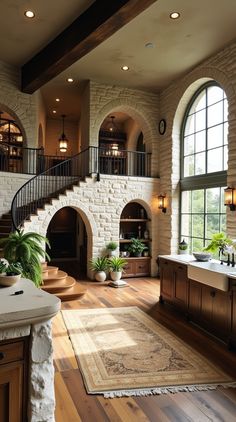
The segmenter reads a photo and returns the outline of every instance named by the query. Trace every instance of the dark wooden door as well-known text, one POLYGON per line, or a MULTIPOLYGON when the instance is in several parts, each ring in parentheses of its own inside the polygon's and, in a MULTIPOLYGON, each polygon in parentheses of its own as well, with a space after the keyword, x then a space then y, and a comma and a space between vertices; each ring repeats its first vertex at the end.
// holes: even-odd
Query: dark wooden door
POLYGON ((216 334, 216 335, 225 340, 229 338, 231 326, 231 314, 232 296, 229 292, 225 292, 217 290, 212 290, 211 294, 213 295, 212 304, 212 328, 216 334))
POLYGON ((201 312, 201 297, 202 293, 200 284, 192 280, 189 280, 189 315, 190 319, 196 322, 200 320, 201 312))

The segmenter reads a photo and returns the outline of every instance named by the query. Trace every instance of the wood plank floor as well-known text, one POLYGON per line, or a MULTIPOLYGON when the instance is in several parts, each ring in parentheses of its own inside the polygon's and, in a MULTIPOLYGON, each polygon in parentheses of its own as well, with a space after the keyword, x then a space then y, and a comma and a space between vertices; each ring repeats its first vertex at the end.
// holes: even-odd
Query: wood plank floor
MULTIPOLYGON (((88 395, 85 390, 72 347, 69 339, 60 313, 53 319, 53 331, 55 374, 56 411, 55 416, 57 422, 132 422, 154 421, 159 422, 183 422, 187 421, 202 422, 212 421, 217 422, 236 422, 236 389, 231 388, 227 389, 221 388, 216 390, 188 393, 180 393, 146 397, 106 399, 99 395, 88 395)), ((79 281, 89 289, 84 297, 78 301, 64 302, 61 309, 76 309, 110 307, 137 306, 170 329, 177 335, 225 370, 236 377, 236 354, 228 351, 225 346, 202 331, 188 323, 181 317, 167 306, 158 304, 159 290, 159 280, 154 278, 128 279, 129 287, 115 289, 99 283, 86 281, 79 281)))

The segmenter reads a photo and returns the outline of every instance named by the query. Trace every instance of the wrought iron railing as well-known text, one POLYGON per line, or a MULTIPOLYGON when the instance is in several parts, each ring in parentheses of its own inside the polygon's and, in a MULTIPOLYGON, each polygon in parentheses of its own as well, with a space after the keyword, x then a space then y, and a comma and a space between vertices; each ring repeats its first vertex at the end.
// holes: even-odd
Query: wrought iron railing
POLYGON ((38 209, 43 207, 52 198, 56 197, 84 177, 94 173, 97 174, 97 180, 100 180, 99 174, 135 176, 141 176, 150 177, 151 165, 151 154, 147 153, 131 151, 110 151, 106 149, 94 147, 89 148, 70 158, 48 168, 49 163, 46 158, 41 164, 43 171, 39 174, 35 176, 23 185, 14 196, 11 209, 13 224, 15 229, 18 229, 26 219, 38 209))

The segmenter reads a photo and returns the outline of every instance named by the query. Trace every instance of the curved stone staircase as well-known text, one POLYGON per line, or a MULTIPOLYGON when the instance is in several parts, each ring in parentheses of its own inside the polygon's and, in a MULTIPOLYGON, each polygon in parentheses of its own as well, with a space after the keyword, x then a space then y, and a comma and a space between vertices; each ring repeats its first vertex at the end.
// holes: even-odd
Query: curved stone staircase
POLYGON ((41 289, 55 295, 61 299, 62 301, 66 301, 73 300, 80 298, 86 293, 86 289, 72 277, 67 274, 66 272, 62 271, 57 267, 52 266, 48 266, 47 263, 42 263, 42 276, 43 284, 41 285, 41 289))

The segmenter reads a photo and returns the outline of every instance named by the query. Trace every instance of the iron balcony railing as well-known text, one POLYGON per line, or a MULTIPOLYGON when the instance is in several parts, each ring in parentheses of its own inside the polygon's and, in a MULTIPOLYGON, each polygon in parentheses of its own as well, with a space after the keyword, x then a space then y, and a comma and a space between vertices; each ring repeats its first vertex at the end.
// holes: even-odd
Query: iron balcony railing
POLYGON ((41 208, 52 199, 56 197, 81 179, 94 173, 97 174, 97 180, 100 179, 100 173, 114 175, 139 176, 150 177, 151 159, 151 154, 141 152, 127 151, 118 151, 110 152, 106 149, 95 147, 89 147, 89 148, 72 157, 61 162, 51 167, 47 168, 48 164, 47 160, 41 161, 43 171, 35 176, 23 185, 14 196, 11 208, 12 217, 14 228, 18 229, 29 216, 36 213, 37 209, 41 208))

